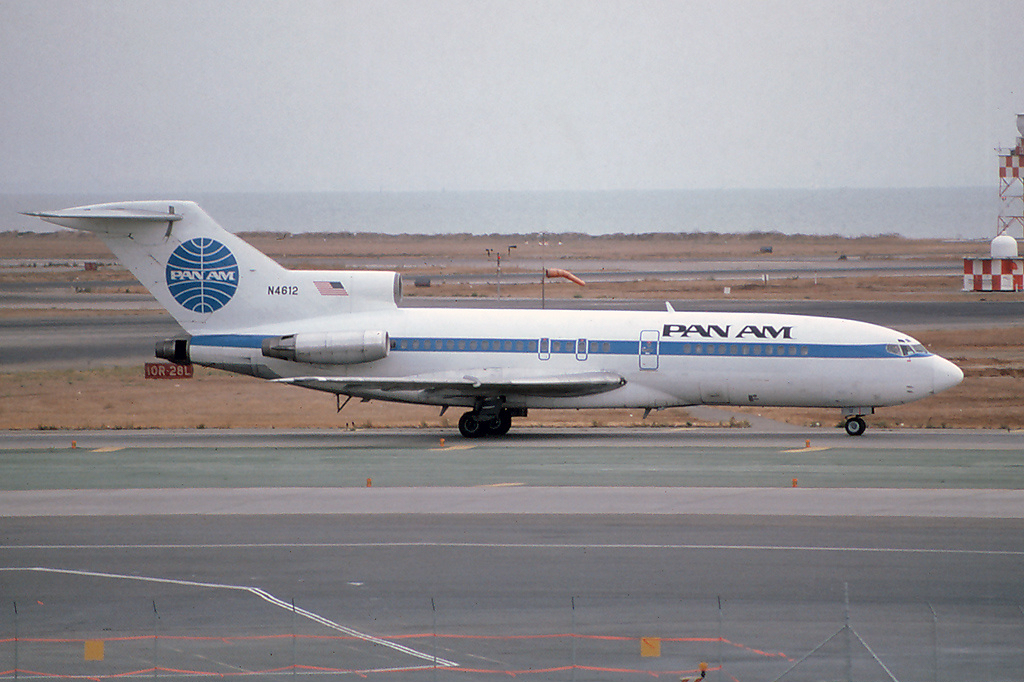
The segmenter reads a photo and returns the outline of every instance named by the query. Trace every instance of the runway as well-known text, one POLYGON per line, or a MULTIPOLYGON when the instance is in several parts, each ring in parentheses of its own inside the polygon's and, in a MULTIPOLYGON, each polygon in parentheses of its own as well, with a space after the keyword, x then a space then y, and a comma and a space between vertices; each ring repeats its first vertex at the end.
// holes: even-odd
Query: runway
POLYGON ((849 664, 856 679, 881 678, 880 660, 897 679, 950 678, 1018 679, 1024 660, 1019 644, 1024 622, 1024 480, 1019 472, 1019 433, 874 430, 860 440, 816 431, 808 448, 804 432, 633 429, 607 430, 536 429, 502 441, 440 442, 441 431, 45 432, 0 434, 1 591, 18 608, 0 609, 0 673, 107 676, 369 676, 375 679, 482 680, 512 674, 547 680, 678 679, 709 663, 711 680, 773 680, 821 645, 789 675, 804 679, 839 679, 849 664), (103 661, 85 661, 84 652, 101 641, 103 661))

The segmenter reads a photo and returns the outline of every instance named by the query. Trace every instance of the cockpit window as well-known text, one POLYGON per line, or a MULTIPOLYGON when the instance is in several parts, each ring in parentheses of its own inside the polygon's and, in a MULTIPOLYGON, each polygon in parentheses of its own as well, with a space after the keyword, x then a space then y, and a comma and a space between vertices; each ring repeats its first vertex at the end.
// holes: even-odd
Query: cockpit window
POLYGON ((916 355, 924 355, 928 354, 927 349, 921 344, 917 343, 911 344, 904 343, 902 344, 886 344, 886 351, 893 355, 902 357, 916 355))

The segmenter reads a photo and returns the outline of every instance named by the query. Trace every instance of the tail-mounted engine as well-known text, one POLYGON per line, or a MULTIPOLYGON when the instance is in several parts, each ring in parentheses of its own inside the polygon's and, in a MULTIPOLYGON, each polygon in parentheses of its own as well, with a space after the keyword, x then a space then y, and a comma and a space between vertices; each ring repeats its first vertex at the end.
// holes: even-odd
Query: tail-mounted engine
POLYGON ((310 332, 262 339, 262 356, 290 361, 317 364, 358 364, 386 358, 390 350, 390 341, 388 333, 383 331, 355 331, 353 332, 310 332))
POLYGON ((167 360, 175 364, 184 365, 191 364, 188 347, 189 343, 187 339, 171 339, 156 343, 155 356, 161 359, 167 360))

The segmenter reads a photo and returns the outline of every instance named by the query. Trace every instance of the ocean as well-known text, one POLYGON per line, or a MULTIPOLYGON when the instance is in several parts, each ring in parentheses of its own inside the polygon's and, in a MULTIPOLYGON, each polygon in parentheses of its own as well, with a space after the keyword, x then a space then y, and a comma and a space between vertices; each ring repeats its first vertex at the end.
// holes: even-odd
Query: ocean
POLYGON ((658 191, 546 192, 444 192, 198 193, 165 197, 158 195, 94 195, 0 194, 0 231, 48 231, 55 228, 36 219, 18 215, 20 211, 43 210, 114 201, 162 198, 195 201, 229 231, 314 232, 364 232, 394 234, 530 234, 537 233, 634 234, 667 232, 768 233, 857 236, 893 234, 911 238, 988 239, 994 238, 1000 205, 996 187, 962 188, 756 190, 746 189, 658 191))

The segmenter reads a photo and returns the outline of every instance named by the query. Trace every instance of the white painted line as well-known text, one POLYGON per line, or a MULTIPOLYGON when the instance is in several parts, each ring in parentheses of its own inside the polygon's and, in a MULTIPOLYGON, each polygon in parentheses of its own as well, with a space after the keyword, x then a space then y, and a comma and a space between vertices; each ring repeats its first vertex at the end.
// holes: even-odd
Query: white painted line
POLYGON ((467 487, 319 488, 279 487, 269 488, 103 489, 0 491, 0 517, 43 517, 167 515, 390 514, 610 514, 746 515, 807 516, 1024 519, 1024 490, 988 489, 788 488, 616 487, 526 486, 492 488, 467 487))
MULTIPOLYGON (((1024 550, 997 550, 941 548, 822 546, 757 545, 695 544, 645 544, 623 543, 596 544, 578 543, 487 543, 411 541, 407 542, 324 543, 256 543, 212 544, 165 544, 11 545, 0 546, 0 552, 22 550, 146 550, 237 549, 380 549, 424 547, 428 548, 487 549, 630 550, 696 550, 831 552, 913 554, 935 554, 1024 557, 1024 550)), ((253 591, 259 588, 191 583, 168 579, 144 578, 110 575, 139 580, 149 580, 253 591)), ((0 568, 0 571, 31 569, 0 568)), ((363 583, 347 583, 354 586, 363 583)))
POLYGON ((269 603, 352 637, 388 648, 445 667, 459 667, 458 663, 435 657, 431 654, 419 651, 409 647, 364 633, 340 624, 310 611, 293 605, 257 587, 212 583, 175 579, 106 573, 91 571, 45 567, 20 567, 14 568, 0 567, 0 572, 13 572, 24 571, 139 581, 195 587, 240 591, 250 593, 269 603))

